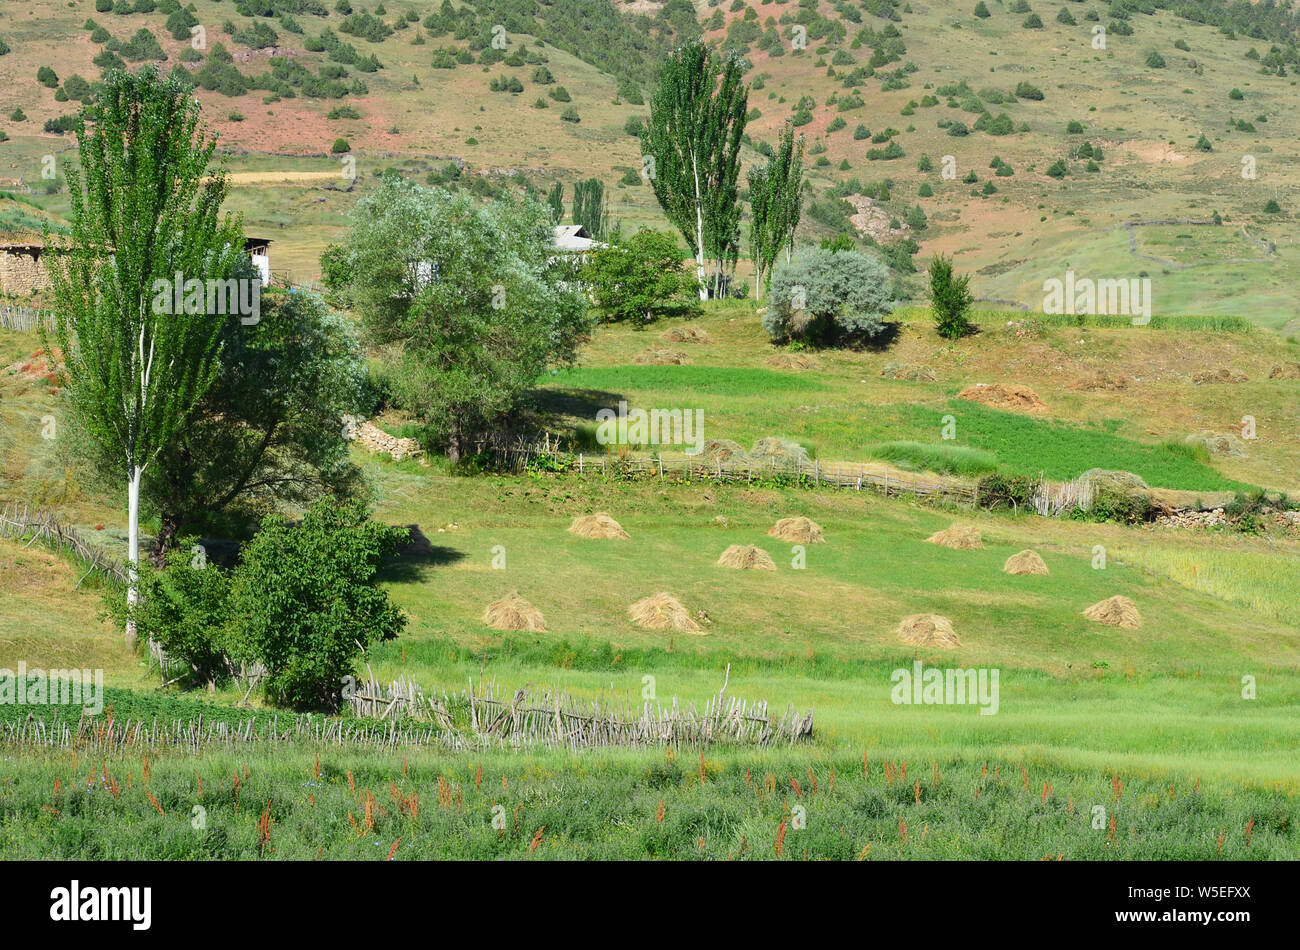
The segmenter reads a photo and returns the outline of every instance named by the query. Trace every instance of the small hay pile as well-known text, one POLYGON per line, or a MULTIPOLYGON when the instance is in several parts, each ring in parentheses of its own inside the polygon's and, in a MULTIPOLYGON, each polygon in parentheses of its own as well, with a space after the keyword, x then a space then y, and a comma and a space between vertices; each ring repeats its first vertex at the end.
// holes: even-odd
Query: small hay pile
POLYGON ((720 463, 738 463, 743 464, 750 461, 749 455, 739 443, 726 439, 716 439, 707 441, 702 451, 695 457, 701 464, 716 465, 720 463))
POLYGON ((1223 367, 1213 370, 1207 370, 1194 373, 1192 377, 1193 383, 1197 385, 1212 384, 1232 384, 1248 382, 1249 378, 1245 374, 1223 367))
POLYGON ((665 342, 672 343, 687 343, 710 344, 714 342, 707 332, 691 326, 681 326, 668 329, 661 334, 660 339, 665 342))
POLYGON ((731 545, 725 550, 716 563, 720 566, 744 570, 755 570, 776 571, 776 565, 768 552, 756 546, 748 545, 731 545))
POLYGON ((634 357, 634 363, 642 365, 685 365, 690 363, 690 358, 685 352, 664 347, 651 347, 634 357))
POLYGON ((930 368, 923 365, 892 362, 882 368, 880 376, 884 378, 916 382, 936 382, 936 375, 930 368))
POLYGON ((1210 431, 1201 431, 1187 436, 1184 441, 1189 444, 1199 444, 1204 445, 1212 456, 1242 458, 1246 456, 1244 443, 1234 434, 1230 432, 1219 433, 1210 431))
POLYGON ((940 615, 928 614, 919 614, 906 617, 900 623, 897 630, 900 639, 915 646, 954 648, 961 646, 961 641, 954 631, 950 620, 940 615))
POLYGON ((1131 629, 1141 627, 1141 617, 1137 607, 1132 601, 1120 595, 1117 595, 1088 607, 1082 615, 1093 621, 1113 626, 1131 629))
POLYGON ((804 544, 825 542, 822 529, 817 523, 805 517, 798 516, 782 518, 767 532, 768 535, 785 541, 804 544))
POLYGON ((754 460, 765 465, 775 463, 776 468, 781 469, 812 464, 808 451, 797 443, 775 437, 766 437, 756 442, 749 453, 754 460))
POLYGON ((1049 570, 1040 555, 1035 551, 1026 549, 1008 558, 1004 565, 1003 572, 1014 575, 1036 575, 1045 576, 1049 574, 1049 570))
POLYGON ((800 353, 778 353, 765 360, 766 365, 780 369, 795 369, 799 370, 820 369, 821 365, 820 361, 814 357, 800 353))
POLYGON ((1017 384, 997 384, 977 384, 967 387, 959 392, 957 398, 975 402, 995 408, 1011 411, 1034 412, 1042 412, 1048 408, 1038 395, 1029 387, 1017 384))
POLYGON ((543 616, 538 609, 515 593, 511 593, 506 598, 489 604, 483 616, 484 623, 497 630, 512 631, 522 630, 532 632, 543 632, 547 630, 543 616))
POLYGON ((1289 362, 1285 363, 1275 364, 1271 369, 1269 375, 1269 379, 1300 379, 1300 363, 1289 362))
POLYGON ((954 524, 950 528, 937 532, 926 539, 927 542, 959 550, 984 549, 980 532, 972 527, 954 524))
POLYGON ((606 513, 601 512, 596 514, 581 516, 575 519, 567 531, 580 537, 591 539, 627 539, 631 537, 616 520, 606 513))
POLYGON ((629 607, 628 612, 633 622, 644 628, 656 630, 669 629, 680 632, 699 632, 701 628, 691 616, 689 612, 674 596, 665 592, 659 592, 636 602, 629 607))

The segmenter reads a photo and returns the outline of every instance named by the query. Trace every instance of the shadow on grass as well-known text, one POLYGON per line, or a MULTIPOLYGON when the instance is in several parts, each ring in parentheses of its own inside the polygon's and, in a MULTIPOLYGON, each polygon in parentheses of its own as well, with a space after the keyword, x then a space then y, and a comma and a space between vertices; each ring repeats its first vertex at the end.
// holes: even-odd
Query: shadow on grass
POLYGON ((409 532, 408 540, 398 546, 394 556, 387 560, 377 573, 377 580, 390 583, 423 581, 431 568, 448 565, 464 559, 465 554, 455 549, 439 545, 434 545, 417 524, 405 526, 409 532))
POLYGON ((599 409, 617 407, 620 400, 629 397, 602 390, 570 388, 566 389, 548 389, 535 389, 531 396, 538 412, 565 415, 594 420, 599 409))

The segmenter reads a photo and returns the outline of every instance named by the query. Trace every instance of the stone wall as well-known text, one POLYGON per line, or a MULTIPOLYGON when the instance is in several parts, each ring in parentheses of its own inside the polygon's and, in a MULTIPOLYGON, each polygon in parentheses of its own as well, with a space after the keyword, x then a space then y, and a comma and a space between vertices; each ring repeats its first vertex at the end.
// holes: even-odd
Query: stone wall
POLYGON ((44 266, 40 261, 40 252, 30 248, 0 248, 0 294, 21 297, 48 288, 48 276, 44 266))

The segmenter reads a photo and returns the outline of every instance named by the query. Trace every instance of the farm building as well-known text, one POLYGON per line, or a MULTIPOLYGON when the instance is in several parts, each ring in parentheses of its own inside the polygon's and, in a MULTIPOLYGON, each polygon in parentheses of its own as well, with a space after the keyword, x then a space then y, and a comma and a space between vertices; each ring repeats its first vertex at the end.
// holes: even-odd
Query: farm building
POLYGON ((581 225, 559 225, 554 228, 553 241, 557 249, 569 252, 586 252, 599 245, 591 236, 585 227, 581 225))
MULTIPOLYGON (((48 250, 42 239, 38 236, 8 240, 0 240, 0 295, 24 297, 48 288, 48 275, 41 260, 48 250)), ((260 275, 263 285, 269 285, 271 277, 269 254, 270 239, 249 237, 245 242, 245 249, 260 275)))

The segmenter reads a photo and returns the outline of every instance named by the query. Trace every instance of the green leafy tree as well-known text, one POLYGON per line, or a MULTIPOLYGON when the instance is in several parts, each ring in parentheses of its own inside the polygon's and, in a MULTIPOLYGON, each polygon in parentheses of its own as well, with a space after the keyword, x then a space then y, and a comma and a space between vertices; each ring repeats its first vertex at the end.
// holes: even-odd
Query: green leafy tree
MULTIPOLYGON (((230 317, 199 307, 196 312, 169 313, 157 306, 156 281, 228 279, 244 257, 239 221, 220 214, 227 187, 226 177, 209 168, 216 142, 199 128, 199 104, 180 81, 160 78, 152 66, 136 74, 112 73, 90 111, 91 127, 77 121, 80 167, 66 174, 72 207, 65 251, 52 257, 49 273, 57 320, 53 335, 64 356, 63 380, 70 410, 81 427, 110 458, 127 485, 129 604, 138 599, 140 489, 146 470, 168 446, 215 379, 221 327, 230 317)), ((135 643, 135 627, 128 622, 127 643, 135 643)))
POLYGON ((956 339, 968 333, 972 329, 967 317, 973 299, 969 287, 970 275, 955 276, 951 258, 937 254, 931 261, 929 268, 929 293, 937 331, 943 338, 956 339))
POLYGON ((610 246, 598 249, 589 255, 581 273, 581 279, 586 284, 603 319, 608 322, 624 320, 648 322, 665 315, 695 315, 699 310, 699 302, 695 295, 695 280, 683 269, 681 251, 674 237, 667 232, 643 228, 626 240, 614 239, 610 246))
POLYGON ((557 225, 562 221, 564 216, 563 185, 561 182, 556 182, 550 190, 547 197, 547 203, 550 210, 552 224, 557 225))
POLYGON ((742 81, 743 68, 739 56, 720 57, 698 40, 679 47, 663 64, 660 80, 650 102, 650 118, 641 139, 645 155, 653 159, 652 189, 670 222, 682 233, 695 259, 700 298, 707 299, 706 259, 714 262, 715 293, 724 270, 738 255, 740 206, 737 189, 741 142, 746 122, 748 89, 742 81))
POLYGON ((268 517, 253 540, 246 545, 231 579, 229 599, 230 646, 235 660, 261 664, 268 670, 262 685, 272 703, 298 709, 338 710, 347 676, 354 674, 357 658, 373 644, 396 638, 407 619, 375 579, 379 569, 406 531, 369 521, 363 503, 338 504, 324 498, 313 505, 296 525, 279 516, 268 517))
POLYGON ((603 241, 610 230, 610 212, 605 200, 603 183, 597 177, 575 183, 573 190, 572 216, 574 223, 584 227, 594 240, 603 241))
POLYGON ((347 296, 377 344, 394 347, 397 367, 394 392, 423 424, 427 442, 444 445, 452 461, 458 461, 475 436, 513 410, 547 367, 570 364, 587 326, 585 298, 555 254, 549 207, 532 200, 501 199, 481 204, 472 197, 392 179, 359 203, 348 239, 347 296))
POLYGON ((770 281, 771 270, 781 249, 785 249, 788 264, 802 209, 804 137, 795 140, 793 126, 788 120, 782 130, 778 146, 764 166, 752 166, 748 174, 751 210, 750 246, 755 265, 755 297, 761 298, 765 280, 770 281))
POLYGON ((892 310, 889 270, 878 260, 851 250, 836 250, 806 247, 794 254, 790 262, 776 265, 772 278, 769 305, 763 317, 763 326, 773 340, 780 342, 792 339, 817 344, 833 344, 843 340, 877 335, 884 327, 884 319, 892 310))

